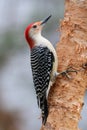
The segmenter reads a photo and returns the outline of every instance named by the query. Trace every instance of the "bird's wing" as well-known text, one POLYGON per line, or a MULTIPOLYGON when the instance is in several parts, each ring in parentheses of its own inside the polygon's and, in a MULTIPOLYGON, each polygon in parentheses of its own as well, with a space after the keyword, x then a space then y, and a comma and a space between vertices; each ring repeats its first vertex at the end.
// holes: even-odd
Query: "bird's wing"
POLYGON ((46 93, 49 85, 50 77, 53 65, 54 59, 54 57, 51 51, 46 47, 42 47, 38 46, 40 47, 34 47, 31 51, 31 63, 33 78, 33 80, 36 92, 38 103, 38 104, 41 109, 41 103, 40 99, 43 97, 46 98, 46 93))

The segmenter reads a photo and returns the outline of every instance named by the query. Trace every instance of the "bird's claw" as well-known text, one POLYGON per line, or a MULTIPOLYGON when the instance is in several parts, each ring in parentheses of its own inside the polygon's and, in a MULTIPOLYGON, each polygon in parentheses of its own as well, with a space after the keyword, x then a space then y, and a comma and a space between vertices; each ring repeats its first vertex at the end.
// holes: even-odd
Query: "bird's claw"
POLYGON ((62 75, 66 76, 68 79, 71 79, 70 75, 67 73, 71 72, 75 72, 77 75, 77 70, 76 70, 72 67, 67 68, 63 73, 62 71, 62 75))
POLYGON ((71 72, 75 72, 77 75, 77 70, 72 67, 67 68, 65 71, 64 71, 57 74, 57 76, 60 75, 65 76, 69 79, 71 79, 71 76, 67 73, 71 72))

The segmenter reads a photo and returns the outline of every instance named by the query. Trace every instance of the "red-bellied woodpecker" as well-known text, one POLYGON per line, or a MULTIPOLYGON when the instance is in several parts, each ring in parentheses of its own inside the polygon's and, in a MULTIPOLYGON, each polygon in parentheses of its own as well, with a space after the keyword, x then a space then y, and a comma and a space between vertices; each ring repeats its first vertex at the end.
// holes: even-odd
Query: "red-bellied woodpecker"
POLYGON ((42 123, 45 124, 47 119, 48 113, 48 111, 47 98, 50 87, 51 86, 53 82, 52 80, 55 75, 55 74, 57 71, 58 64, 58 60, 56 52, 52 44, 46 39, 41 35, 41 32, 44 25, 49 19, 51 16, 51 15, 43 21, 39 21, 39 22, 32 23, 26 28, 25 33, 25 37, 31 49, 31 64, 33 76, 33 79, 36 92, 38 105, 42 111, 42 123))
POLYGON ((55 76, 60 73, 57 73, 58 63, 58 58, 55 50, 52 44, 48 40, 44 38, 41 34, 42 29, 46 22, 50 19, 51 15, 44 20, 45 21, 41 21, 33 23, 32 23, 26 28, 25 33, 25 37, 30 47, 31 51, 31 65, 32 69, 33 79, 34 84, 37 98, 38 106, 40 107, 42 115, 42 123, 45 124, 48 116, 48 112, 47 97, 51 86, 54 82, 55 76))

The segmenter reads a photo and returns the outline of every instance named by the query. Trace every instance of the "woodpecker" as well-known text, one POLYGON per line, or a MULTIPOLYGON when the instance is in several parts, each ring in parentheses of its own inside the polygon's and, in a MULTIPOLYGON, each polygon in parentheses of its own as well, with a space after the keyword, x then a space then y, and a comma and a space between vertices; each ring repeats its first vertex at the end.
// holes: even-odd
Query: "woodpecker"
POLYGON ((47 99, 49 91, 51 86, 54 82, 54 80, 53 80, 56 74, 58 65, 58 60, 56 52, 53 46, 50 41, 43 37, 41 34, 43 27, 51 17, 51 14, 50 16, 45 19, 46 20, 36 22, 34 23, 29 24, 25 30, 25 37, 27 41, 31 51, 31 65, 33 77, 33 80, 36 93, 37 98, 37 102, 40 109, 41 109, 42 117, 42 122, 45 126, 46 120, 47 122, 48 112, 48 108, 47 99))
POLYGON ((42 122, 44 126, 47 120, 48 114, 48 105, 47 100, 50 88, 55 81, 55 79, 58 75, 63 74, 64 76, 64 74, 69 78, 71 77, 66 73, 71 72, 76 72, 76 70, 72 70, 68 69, 60 73, 57 72, 58 64, 58 59, 57 54, 54 47, 53 46, 50 41, 43 37, 41 34, 43 27, 51 17, 51 15, 44 20, 29 24, 25 30, 25 38, 28 43, 29 46, 31 51, 31 65, 33 77, 33 80, 36 93, 37 98, 37 102, 40 109, 41 109, 42 117, 42 122))

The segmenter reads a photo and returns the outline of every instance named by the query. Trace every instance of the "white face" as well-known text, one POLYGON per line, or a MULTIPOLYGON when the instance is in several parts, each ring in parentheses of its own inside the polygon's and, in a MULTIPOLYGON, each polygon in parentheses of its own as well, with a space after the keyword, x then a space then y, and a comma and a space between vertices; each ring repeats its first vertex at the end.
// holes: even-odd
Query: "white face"
POLYGON ((29 36, 32 38, 34 38, 36 35, 41 34, 42 27, 41 22, 38 22, 34 23, 29 31, 29 36))

